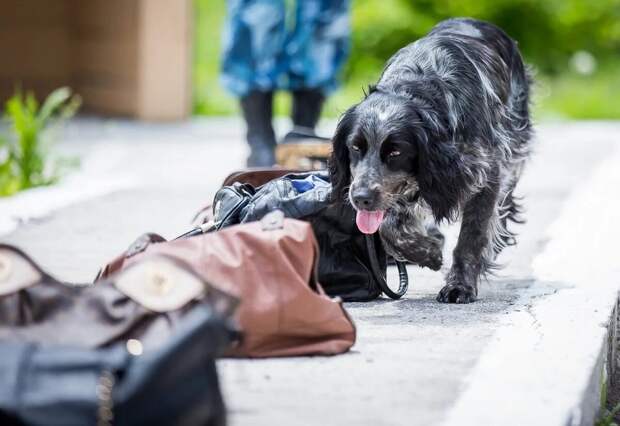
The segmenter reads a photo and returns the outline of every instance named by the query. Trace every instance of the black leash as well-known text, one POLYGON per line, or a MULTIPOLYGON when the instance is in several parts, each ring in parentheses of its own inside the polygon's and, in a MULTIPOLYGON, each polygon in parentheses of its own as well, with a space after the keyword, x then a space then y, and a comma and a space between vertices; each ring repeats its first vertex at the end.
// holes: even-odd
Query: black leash
POLYGON ((366 235, 365 238, 371 266, 371 270, 375 279, 384 293, 389 297, 396 300, 401 298, 407 291, 409 283, 408 274, 405 263, 396 261, 399 275, 399 288, 395 293, 388 285, 386 279, 382 272, 377 258, 374 237, 371 235, 366 235))

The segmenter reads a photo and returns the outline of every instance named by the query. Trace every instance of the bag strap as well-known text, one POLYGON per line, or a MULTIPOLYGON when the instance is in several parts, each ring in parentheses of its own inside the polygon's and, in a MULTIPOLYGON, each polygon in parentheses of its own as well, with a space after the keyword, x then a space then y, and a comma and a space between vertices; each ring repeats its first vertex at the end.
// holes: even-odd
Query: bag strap
MULTIPOLYGON (((203 224, 179 236, 174 239, 175 240, 192 237, 198 235, 214 231, 219 230, 226 221, 231 217, 237 214, 244 208, 248 205, 250 201, 250 197, 243 197, 228 211, 224 217, 216 221, 210 221, 203 224)), ((236 188, 237 190, 242 191, 240 188, 236 188)), ((246 192, 244 195, 248 195, 246 192)))
POLYGON ((374 239, 373 235, 365 235, 366 245, 368 252, 371 268, 374 277, 384 294, 391 298, 396 300, 401 298, 407 291, 409 283, 408 274, 405 263, 398 261, 396 263, 399 274, 399 289, 395 292, 388 286, 386 278, 381 270, 377 257, 374 239))

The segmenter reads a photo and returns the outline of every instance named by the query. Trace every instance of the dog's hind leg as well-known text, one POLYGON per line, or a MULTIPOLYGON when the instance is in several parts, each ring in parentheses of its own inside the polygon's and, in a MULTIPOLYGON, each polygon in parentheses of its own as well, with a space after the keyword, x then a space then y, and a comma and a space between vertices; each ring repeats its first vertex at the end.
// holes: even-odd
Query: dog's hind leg
POLYGON ((516 244, 516 238, 517 234, 509 229, 509 223, 523 224, 525 221, 522 216, 523 208, 520 202, 521 198, 514 196, 514 183, 500 202, 498 206, 498 226, 494 235, 493 247, 495 256, 496 256, 506 247, 511 246, 516 244))
POLYGON ((523 224, 525 221, 523 217, 523 208, 521 204, 521 198, 514 195, 515 187, 518 182, 521 173, 522 163, 517 165, 504 180, 506 182, 498 200, 497 216, 495 219, 495 226, 490 229, 492 242, 491 249, 486 258, 488 265, 487 269, 495 267, 494 260, 504 248, 515 245, 517 234, 508 228, 510 223, 519 224, 523 224))
POLYGON ((489 265, 489 254, 492 250, 494 231, 497 227, 498 211, 499 185, 496 172, 488 181, 487 185, 466 202, 463 211, 461 227, 457 244, 453 254, 453 264, 446 278, 446 283, 437 296, 438 301, 446 303, 469 303, 475 301, 478 293, 478 281, 489 265))

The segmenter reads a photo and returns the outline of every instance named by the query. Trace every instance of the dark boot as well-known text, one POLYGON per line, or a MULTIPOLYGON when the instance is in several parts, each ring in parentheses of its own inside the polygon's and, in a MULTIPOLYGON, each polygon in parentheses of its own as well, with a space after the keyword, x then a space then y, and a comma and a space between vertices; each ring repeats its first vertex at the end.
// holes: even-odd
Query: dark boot
POLYGON ((247 167, 272 167, 275 163, 275 154, 274 152, 276 143, 274 131, 272 125, 273 92, 267 92, 253 91, 240 100, 242 112, 247 126, 247 131, 246 138, 251 151, 247 161, 247 167))
POLYGON ((318 122, 325 99, 325 97, 320 89, 302 89, 293 92, 292 119, 294 127, 284 138, 283 143, 292 143, 299 142, 303 140, 312 139, 320 141, 327 141, 328 139, 317 136, 315 132, 315 128, 318 122))

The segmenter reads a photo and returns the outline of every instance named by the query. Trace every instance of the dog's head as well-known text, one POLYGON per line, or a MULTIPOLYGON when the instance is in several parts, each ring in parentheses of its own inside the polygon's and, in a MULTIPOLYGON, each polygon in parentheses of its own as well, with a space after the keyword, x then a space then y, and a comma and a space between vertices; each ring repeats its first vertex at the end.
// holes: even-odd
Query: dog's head
POLYGON ((348 200, 357 211, 357 222, 361 232, 372 233, 378 230, 385 214, 398 202, 413 202, 420 198, 429 206, 438 221, 453 217, 464 192, 461 160, 454 143, 444 129, 440 111, 407 97, 371 89, 371 93, 361 102, 344 113, 339 122, 333 140, 333 151, 330 160, 330 171, 335 201, 340 202, 348 200))

